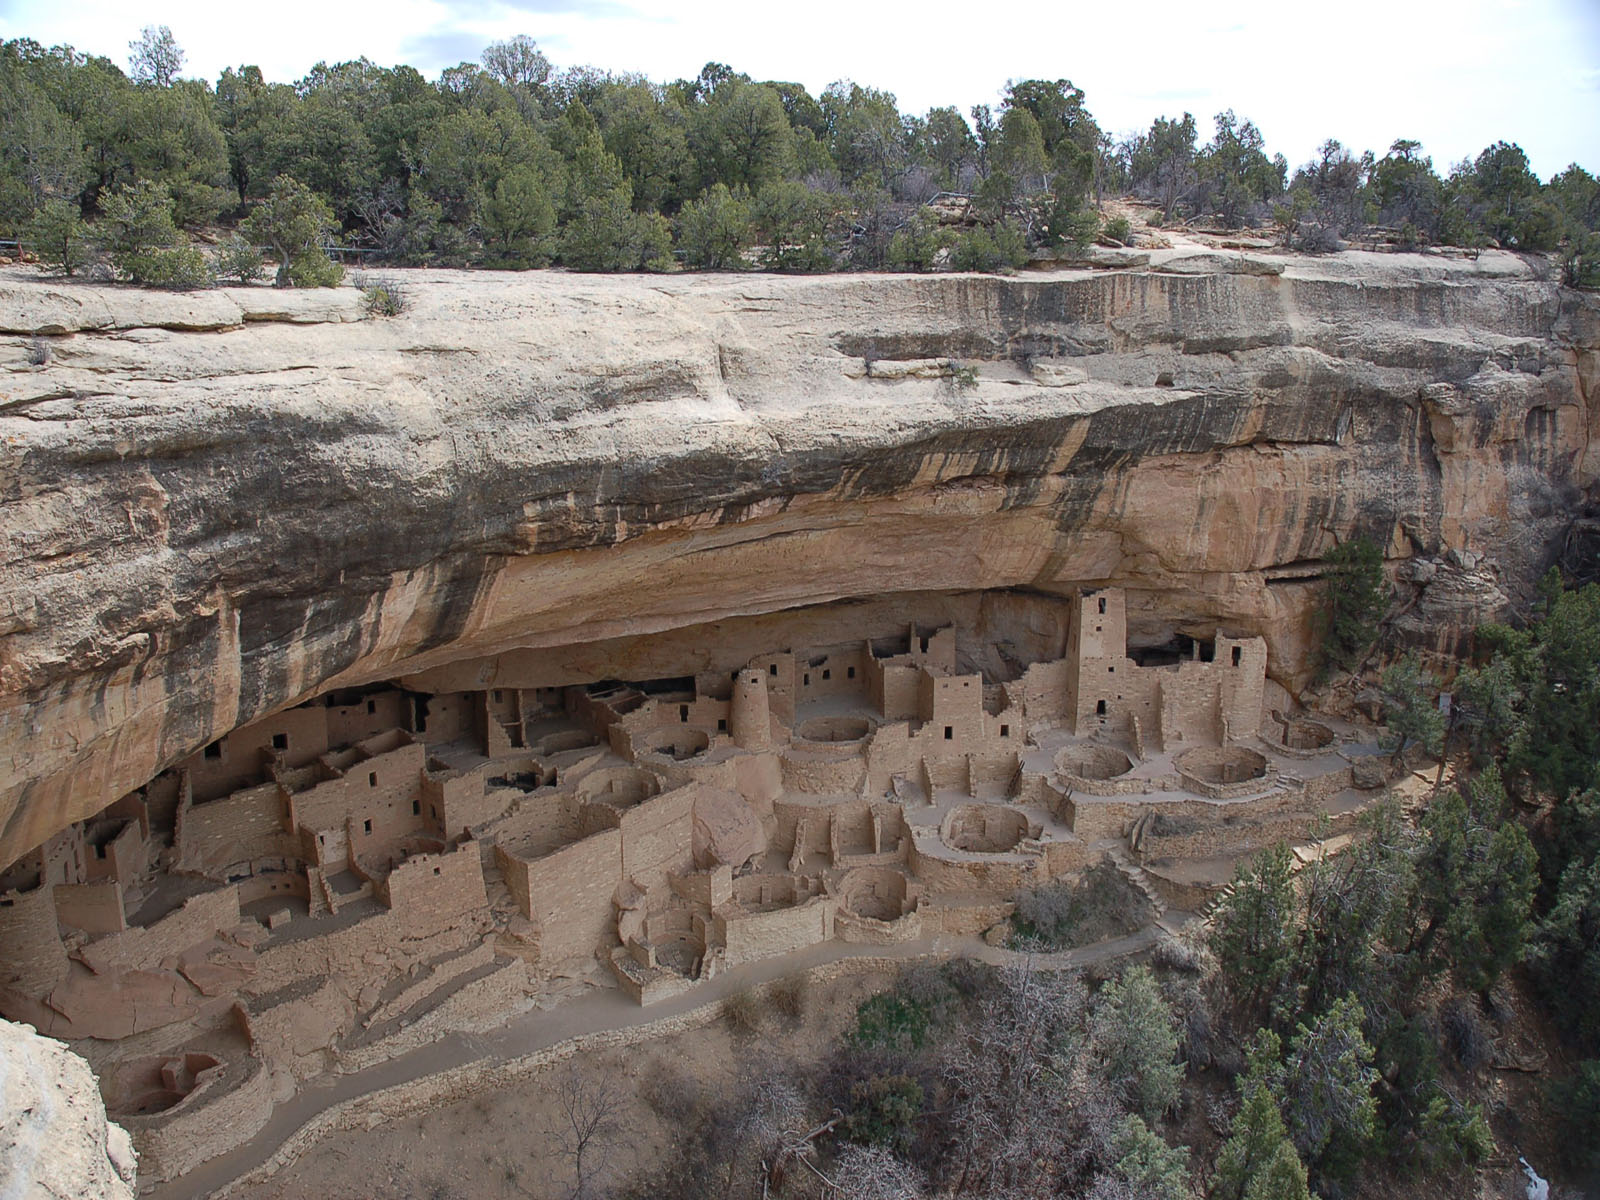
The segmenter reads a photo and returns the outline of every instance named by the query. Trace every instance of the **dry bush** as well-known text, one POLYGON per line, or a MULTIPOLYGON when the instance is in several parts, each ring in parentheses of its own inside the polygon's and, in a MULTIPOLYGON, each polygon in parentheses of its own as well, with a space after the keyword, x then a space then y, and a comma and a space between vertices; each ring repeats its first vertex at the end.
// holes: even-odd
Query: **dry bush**
POLYGON ((755 1031, 759 1025, 763 1006, 760 1000, 753 991, 746 989, 732 994, 724 1001, 723 1014, 732 1029, 737 1033, 750 1033, 755 1031))
POLYGON ((809 981, 803 973, 778 981, 772 988, 769 995, 769 1001, 773 1009, 790 1020, 798 1020, 803 1016, 809 988, 809 981))

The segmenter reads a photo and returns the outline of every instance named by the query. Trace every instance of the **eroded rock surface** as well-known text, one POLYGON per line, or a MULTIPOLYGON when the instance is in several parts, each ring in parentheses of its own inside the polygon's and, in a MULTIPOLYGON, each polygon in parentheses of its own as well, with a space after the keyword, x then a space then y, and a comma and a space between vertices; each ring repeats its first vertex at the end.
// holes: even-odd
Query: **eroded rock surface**
POLYGON ((0 1019, 0 1195, 28 1200, 133 1200, 137 1163, 129 1137, 117 1124, 108 1122, 98 1086, 87 1064, 60 1042, 39 1036, 31 1028, 0 1019))
POLYGON ((812 639, 865 636, 984 599, 996 644, 1029 632, 1007 626, 1006 592, 1064 595, 1089 585, 1127 588, 1131 638, 1209 635, 1219 624, 1267 638, 1272 678, 1293 690, 1306 679, 1317 558, 1335 541, 1360 533, 1440 569, 1408 576, 1423 639, 1441 645, 1528 588, 1595 491, 1600 455, 1600 306, 1505 253, 1466 261, 1353 253, 1320 259, 1153 253, 1149 265, 1020 276, 630 277, 411 271, 413 310, 394 320, 363 320, 354 289, 287 297, 262 289, 223 289, 197 298, 50 283, 17 271, 1 277, 0 446, 0 864, 244 722, 328 689, 448 667, 463 674, 513 648, 547 656, 551 684, 601 678, 646 653, 656 675, 734 669, 752 652, 740 634, 765 614, 807 606, 812 639))

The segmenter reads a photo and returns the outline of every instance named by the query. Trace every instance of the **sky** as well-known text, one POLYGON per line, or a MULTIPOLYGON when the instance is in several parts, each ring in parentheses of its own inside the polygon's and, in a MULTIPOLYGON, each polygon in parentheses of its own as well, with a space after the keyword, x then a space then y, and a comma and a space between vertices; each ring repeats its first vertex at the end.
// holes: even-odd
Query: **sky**
POLYGON ((293 82, 315 64, 365 56, 383 65, 410 63, 432 79, 443 67, 477 59, 486 43, 523 32, 536 39, 556 66, 591 65, 663 81, 695 75, 707 61, 720 61, 755 78, 799 81, 815 93, 841 77, 895 93, 904 112, 996 102, 1008 79, 1067 77, 1086 92, 1089 109, 1113 136, 1148 127, 1154 117, 1192 111, 1209 137, 1212 116, 1227 107, 1257 122, 1271 151, 1299 165, 1328 137, 1381 155, 1397 137, 1418 139, 1441 171, 1499 139, 1519 142, 1543 179, 1575 161, 1600 173, 1600 0, 1347 0, 1323 6, 1284 0, 1232 0, 1224 6, 1173 0, 1044 0, 1037 2, 818 0, 779 4, 732 0, 277 0, 261 6, 202 0, 0 0, 0 38, 30 37, 48 45, 66 43, 126 65, 129 43, 144 25, 168 25, 187 54, 184 74, 214 80, 225 65, 258 64, 269 79, 293 82))

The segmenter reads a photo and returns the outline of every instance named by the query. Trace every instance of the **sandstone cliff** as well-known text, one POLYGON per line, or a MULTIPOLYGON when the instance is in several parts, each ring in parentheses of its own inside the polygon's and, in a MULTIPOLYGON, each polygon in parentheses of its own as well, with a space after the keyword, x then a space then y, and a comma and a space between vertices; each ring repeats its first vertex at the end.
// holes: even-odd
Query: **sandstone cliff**
POLYGON ((396 320, 366 319, 354 289, 285 295, 256 287, 182 296, 44 282, 19 270, 0 277, 0 529, 0 865, 243 722, 328 689, 448 666, 485 677, 489 656, 517 646, 548 655, 550 682, 595 678, 646 662, 661 674, 731 668, 738 619, 815 605, 806 619, 844 639, 995 590, 1048 595, 1106 583, 1128 588, 1135 637, 1224 628, 1267 637, 1273 677, 1291 689, 1304 682, 1315 561, 1334 540, 1364 532, 1388 548, 1408 596, 1407 629, 1441 644, 1525 591, 1596 490, 1600 467, 1600 305, 1507 253, 1466 260, 1363 254, 1263 260, 1174 250, 1115 270, 1063 270, 1019 276, 635 277, 411 271, 413 309, 396 320))

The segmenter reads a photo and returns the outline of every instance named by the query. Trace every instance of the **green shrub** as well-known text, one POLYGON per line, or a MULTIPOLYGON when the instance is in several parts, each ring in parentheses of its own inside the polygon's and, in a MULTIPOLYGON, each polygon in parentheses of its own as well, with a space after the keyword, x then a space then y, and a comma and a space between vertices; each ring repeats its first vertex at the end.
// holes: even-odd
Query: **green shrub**
POLYGON ((217 248, 213 258, 214 271, 219 278, 228 279, 244 284, 256 281, 264 275, 265 269, 260 251, 245 238, 235 232, 217 248))
POLYGON ((1131 237, 1131 222, 1126 216, 1118 215, 1108 219, 1105 223, 1102 230, 1104 236, 1111 240, 1124 244, 1128 243, 1131 237))
POLYGON ((41 261, 69 277, 89 261, 87 230, 76 204, 58 198, 45 201, 34 215, 27 228, 26 239, 33 246, 41 261))
POLYGON ((858 1143, 904 1149, 909 1147, 914 1138, 914 1122, 921 1112, 924 1099, 923 1089, 915 1079, 903 1074, 876 1076, 853 1084, 842 1124, 843 1132, 848 1139, 858 1143))
POLYGON ((907 1052, 921 1049, 927 1044, 932 1023, 929 1008, 925 1003, 900 996, 892 991, 870 996, 857 1007, 855 1026, 845 1035, 849 1044, 863 1048, 907 1052))

